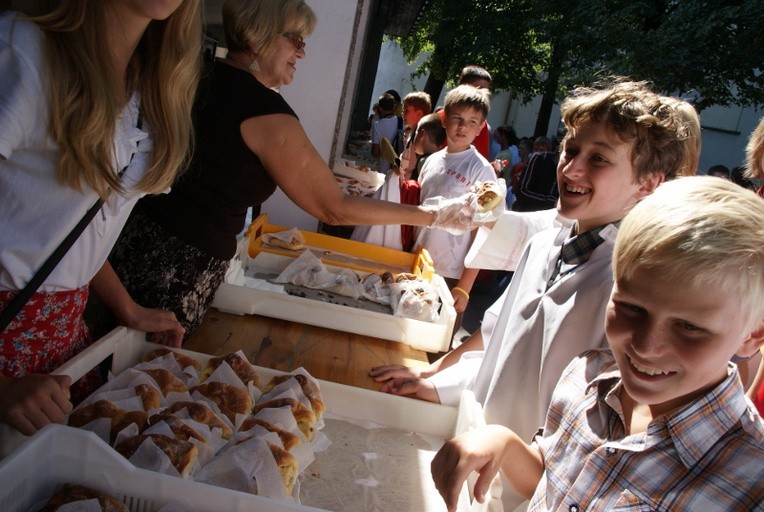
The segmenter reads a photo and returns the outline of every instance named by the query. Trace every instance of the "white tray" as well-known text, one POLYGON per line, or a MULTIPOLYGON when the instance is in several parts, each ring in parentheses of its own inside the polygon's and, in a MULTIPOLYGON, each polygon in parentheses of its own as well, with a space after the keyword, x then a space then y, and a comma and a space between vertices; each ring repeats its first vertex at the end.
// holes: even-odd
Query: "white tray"
MULTIPOLYGON (((441 300, 441 310, 437 323, 416 320, 300 297, 272 291, 257 289, 242 285, 222 283, 211 304, 222 311, 238 314, 255 314, 384 339, 405 343, 414 348, 430 352, 443 352, 449 349, 456 315, 451 294, 442 276, 434 275, 432 281, 441 300)), ((251 262, 259 270, 279 274, 293 259, 288 257, 261 253, 251 262)))
MULTIPOLYGON (((41 430, 0 462, 0 509, 4 512, 26 512, 34 505, 46 499, 59 484, 70 481, 93 486, 121 497, 132 512, 152 512, 170 502, 180 504, 189 512, 216 511, 327 511, 323 509, 270 499, 164 475, 136 468, 115 452, 94 434, 64 426, 53 425, 41 430)), ((466 392, 458 409, 385 394, 325 381, 319 381, 329 416, 370 422, 444 440, 483 423, 481 409, 471 394, 466 392)), ((57 373, 70 375, 74 381, 113 353, 112 370, 117 373, 135 364, 144 352, 157 346, 144 341, 145 334, 122 327, 115 330, 60 368, 57 373)), ((465 485, 460 501, 459 511, 473 510, 465 485)), ((258 373, 265 377, 281 373, 267 368, 257 367, 258 373)), ((201 360, 206 360, 211 356, 189 351, 181 351, 201 360)), ((422 492, 436 493, 432 482, 424 482, 422 492)), ((342 439, 331 439, 331 432, 326 433, 334 443, 342 443, 342 439)), ((354 485, 353 479, 349 477, 348 486, 354 485)))

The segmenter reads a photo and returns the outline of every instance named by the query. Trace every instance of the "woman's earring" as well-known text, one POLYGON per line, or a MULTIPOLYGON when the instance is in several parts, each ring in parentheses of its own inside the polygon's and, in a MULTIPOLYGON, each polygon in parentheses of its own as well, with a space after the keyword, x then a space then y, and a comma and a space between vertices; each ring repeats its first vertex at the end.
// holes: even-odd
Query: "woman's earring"
POLYGON ((257 59, 255 58, 250 62, 248 66, 248 70, 251 72, 260 72, 261 68, 257 59))

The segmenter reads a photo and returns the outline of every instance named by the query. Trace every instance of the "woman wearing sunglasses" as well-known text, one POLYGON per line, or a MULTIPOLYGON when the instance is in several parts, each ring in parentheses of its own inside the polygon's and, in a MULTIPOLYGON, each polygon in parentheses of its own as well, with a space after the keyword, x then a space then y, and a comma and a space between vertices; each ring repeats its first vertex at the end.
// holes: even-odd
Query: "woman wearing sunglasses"
POLYGON ((200 323, 236 251, 236 237, 244 227, 248 207, 253 207, 253 216, 259 215, 261 205, 279 186, 299 207, 328 225, 406 224, 469 229, 468 215, 455 222, 462 204, 437 209, 391 203, 343 194, 329 168, 313 146, 293 110, 280 95, 277 89, 292 82, 298 62, 306 56, 305 38, 312 32, 317 21, 312 9, 301 0, 225 0, 223 7, 223 24, 228 52, 226 58, 207 65, 194 107, 196 142, 192 163, 169 194, 141 200, 112 255, 111 262, 135 301, 173 311, 189 335, 200 323))

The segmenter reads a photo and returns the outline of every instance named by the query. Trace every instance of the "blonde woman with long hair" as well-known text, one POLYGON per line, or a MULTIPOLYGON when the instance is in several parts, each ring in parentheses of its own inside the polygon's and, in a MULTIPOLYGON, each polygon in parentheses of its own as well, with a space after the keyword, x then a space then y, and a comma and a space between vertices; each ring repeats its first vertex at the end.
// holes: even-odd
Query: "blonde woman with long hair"
POLYGON ((0 335, 0 420, 29 435, 50 422, 60 422, 71 409, 69 378, 46 375, 91 343, 82 316, 90 285, 125 325, 157 334, 158 340, 178 345, 184 331, 171 312, 142 308, 132 301, 106 259, 135 203, 144 194, 165 192, 183 167, 193 138, 190 114, 197 83, 201 56, 202 29, 201 0, 142 1, 138 0, 58 0, 37 9, 32 17, 12 11, 0 16, 0 258, 0 310, 8 304, 100 196, 104 203, 64 257, 0 335))

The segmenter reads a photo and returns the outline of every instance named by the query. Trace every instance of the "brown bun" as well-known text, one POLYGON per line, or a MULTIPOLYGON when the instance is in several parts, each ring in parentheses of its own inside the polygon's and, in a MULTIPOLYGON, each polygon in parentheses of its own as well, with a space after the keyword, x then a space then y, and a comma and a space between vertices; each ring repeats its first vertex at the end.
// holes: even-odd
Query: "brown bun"
POLYGON ((269 431, 277 434, 281 440, 284 447, 287 451, 291 451, 293 448, 301 443, 300 438, 294 434, 276 425, 264 420, 252 417, 248 417, 241 425, 239 431, 242 432, 246 432, 256 426, 260 426, 269 431))
POLYGON ((297 479, 299 467, 296 458, 287 451, 275 445, 268 443, 269 447, 279 469, 280 473, 288 494, 292 494, 295 483, 297 479))
POLYGON ((165 397, 170 392, 184 392, 188 390, 187 386, 177 377, 168 370, 161 368, 157 368, 153 369, 142 369, 142 371, 150 376, 154 379, 162 393, 165 397))
POLYGON ((269 238, 267 242, 271 245, 281 248, 293 251, 300 250, 304 248, 304 238, 300 232, 296 231, 293 235, 291 239, 287 241, 272 235, 269 238))
POLYGON ((146 384, 141 384, 135 387, 136 394, 142 401, 144 411, 150 411, 159 408, 161 405, 161 393, 153 386, 146 384))
POLYGON ((107 493, 93 488, 71 483, 65 483, 61 488, 57 490, 38 512, 54 512, 60 509, 64 505, 71 503, 93 499, 97 499, 102 512, 129 512, 129 508, 115 497, 107 493))
POLYGON ((165 415, 153 415, 150 421, 152 425, 164 421, 173 433, 177 439, 187 441, 192 438, 205 443, 207 440, 192 427, 179 418, 170 414, 165 415))
POLYGON ((255 404, 252 410, 252 414, 254 415, 261 410, 267 408, 271 408, 290 407, 292 413, 300 430, 310 442, 313 438, 313 428, 316 421, 316 417, 314 413, 298 400, 293 398, 278 398, 255 404))
POLYGON ((110 431, 110 443, 113 444, 120 432, 132 424, 136 424, 138 428, 139 433, 143 431, 147 424, 148 415, 145 411, 139 410, 141 411, 126 411, 123 415, 113 418, 110 431))
POLYGON ((127 411, 116 406, 113 402, 105 400, 99 400, 79 408, 71 413, 68 419, 68 425, 74 427, 81 427, 97 419, 104 418, 112 419, 122 415, 127 411))
POLYGON ((481 184, 477 191, 477 196, 478 212, 483 213, 488 212, 492 210, 504 199, 501 193, 498 183, 493 181, 488 181, 481 184))
POLYGON ((203 382, 225 361, 234 371, 244 384, 248 384, 251 380, 256 387, 260 387, 260 377, 256 372, 254 367, 247 359, 236 353, 231 353, 226 355, 212 358, 209 360, 200 377, 200 381, 203 382))
POLYGON ((138 427, 140 433, 145 427, 147 422, 147 413, 144 411, 127 411, 116 406, 113 402, 105 400, 99 400, 74 411, 70 415, 68 421, 68 425, 74 427, 81 427, 97 419, 106 418, 110 420, 110 442, 113 443, 118 433, 134 422, 138 427))
POLYGON ((418 278, 415 274, 411 273, 403 272, 397 274, 394 279, 395 283, 398 283, 410 281, 416 281, 418 278))
POLYGON ((187 441, 157 434, 135 436, 125 439, 114 448, 128 460, 146 439, 151 438, 155 445, 166 454, 183 479, 188 477, 198 456, 198 450, 197 446, 187 441))
POLYGON ((186 409, 189 417, 195 421, 207 425, 211 428, 220 428, 222 431, 222 437, 228 440, 232 435, 232 428, 225 422, 209 407, 205 404, 200 402, 184 401, 180 401, 173 404, 157 414, 151 417, 150 422, 152 425, 166 416, 175 414, 184 409, 186 409))
POLYGON ((223 414, 227 416, 232 423, 235 422, 237 414, 247 415, 252 411, 253 402, 251 397, 248 392, 239 387, 221 382, 207 382, 194 387, 190 391, 192 394, 196 391, 217 404, 223 414))
POLYGON ((169 353, 171 353, 181 368, 185 369, 190 366, 200 371, 202 370, 202 363, 195 359, 186 355, 162 347, 153 350, 146 353, 142 356, 141 361, 146 362, 151 361, 154 359, 165 356, 169 353))
POLYGON ((325 405, 319 388, 316 383, 302 374, 287 374, 273 377, 263 389, 263 393, 267 393, 277 385, 290 379, 295 379, 300 385, 303 392, 310 402, 317 419, 320 419, 325 409, 325 405))

